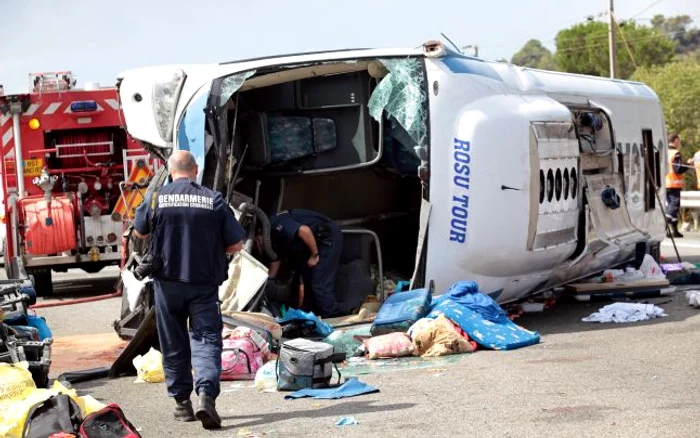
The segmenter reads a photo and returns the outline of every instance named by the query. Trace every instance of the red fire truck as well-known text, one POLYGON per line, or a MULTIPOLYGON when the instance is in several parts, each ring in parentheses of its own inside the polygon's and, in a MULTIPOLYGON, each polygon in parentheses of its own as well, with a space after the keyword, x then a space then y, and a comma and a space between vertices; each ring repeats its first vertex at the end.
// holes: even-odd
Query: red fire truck
POLYGON ((148 182, 160 164, 127 135, 116 88, 100 88, 98 84, 86 84, 83 89, 75 88, 76 81, 71 72, 30 73, 30 93, 0 96, 0 138, 6 233, 4 256, 8 278, 21 279, 32 278, 38 296, 52 292, 52 271, 63 272, 77 267, 89 273, 98 272, 107 265, 119 265, 122 257, 121 240, 126 223, 133 218, 133 211, 143 198, 148 182))

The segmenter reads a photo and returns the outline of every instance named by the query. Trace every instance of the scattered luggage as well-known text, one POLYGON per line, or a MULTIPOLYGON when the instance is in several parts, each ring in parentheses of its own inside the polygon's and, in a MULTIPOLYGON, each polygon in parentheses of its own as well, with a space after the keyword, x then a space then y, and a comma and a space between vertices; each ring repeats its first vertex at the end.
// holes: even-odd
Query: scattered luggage
POLYGON ((363 340, 369 359, 394 358, 414 355, 414 346, 412 340, 406 333, 396 332, 373 337, 363 340))
POLYGON ((55 436, 71 436, 83 438, 140 438, 141 436, 132 423, 128 420, 119 406, 115 404, 110 404, 103 408, 87 415, 83 418, 80 407, 76 401, 67 394, 57 394, 36 404, 29 410, 23 427, 22 438, 45 438, 55 436))
POLYGON ((515 324, 504 314, 493 320, 487 318, 483 315, 462 304, 447 299, 442 301, 428 314, 427 318, 437 318, 443 315, 454 322, 478 344, 484 347, 495 350, 510 350, 532 345, 539 343, 540 335, 536 332, 527 330, 515 324))
POLYGON ((470 353, 476 350, 476 344, 460 333, 451 320, 447 319, 444 315, 441 315, 435 319, 424 318, 415 323, 409 330, 408 333, 414 345, 414 355, 425 357, 432 357, 449 355, 453 354, 470 353))
POLYGON ((382 305, 379 310, 371 327, 370 332, 373 336, 383 335, 395 332, 405 332, 417 321, 422 318, 429 312, 432 297, 429 289, 418 289, 410 291, 396 293, 388 298, 382 305))
POLYGON ((70 396, 63 394, 58 394, 34 405, 30 410, 26 418, 22 434, 22 438, 45 438, 57 433, 61 432, 69 434, 78 434, 82 421, 82 414, 79 406, 70 396))
MULTIPOLYGON (((287 391, 294 391, 306 388, 322 388, 331 386, 332 370, 335 364, 344 360, 345 354, 334 355, 334 346, 323 342, 316 342, 300 338, 284 342, 281 347, 279 357, 277 362, 278 390, 287 391)), ((338 376, 338 385, 342 376, 335 365, 338 376)))
POLYGON ((90 414, 85 417, 81 425, 79 430, 81 438, 140 438, 141 436, 134 425, 127 419, 121 407, 113 403, 100 410, 90 414))
POLYGON ((262 367, 264 363, 263 355, 259 346, 254 343, 251 339, 239 338, 235 339, 224 339, 223 341, 221 380, 227 381, 232 380, 253 380, 258 369, 262 367))

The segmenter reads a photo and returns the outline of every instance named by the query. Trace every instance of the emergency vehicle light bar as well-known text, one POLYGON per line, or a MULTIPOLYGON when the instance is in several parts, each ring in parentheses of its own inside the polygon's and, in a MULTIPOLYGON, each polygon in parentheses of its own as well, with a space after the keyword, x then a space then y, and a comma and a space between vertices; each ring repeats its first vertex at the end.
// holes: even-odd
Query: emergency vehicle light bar
POLYGON ((98 110, 98 105, 96 101, 73 101, 70 105, 70 110, 75 113, 76 112, 93 112, 98 110))

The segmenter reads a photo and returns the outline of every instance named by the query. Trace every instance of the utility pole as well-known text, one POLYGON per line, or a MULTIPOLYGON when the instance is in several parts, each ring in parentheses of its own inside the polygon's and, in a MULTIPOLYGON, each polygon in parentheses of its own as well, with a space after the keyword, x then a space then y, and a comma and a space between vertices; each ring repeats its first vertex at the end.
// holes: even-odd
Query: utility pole
POLYGON ((609 46, 610 68, 610 77, 615 79, 616 73, 616 54, 615 33, 614 29, 615 25, 613 0, 609 0, 609 8, 608 12, 609 22, 609 46))

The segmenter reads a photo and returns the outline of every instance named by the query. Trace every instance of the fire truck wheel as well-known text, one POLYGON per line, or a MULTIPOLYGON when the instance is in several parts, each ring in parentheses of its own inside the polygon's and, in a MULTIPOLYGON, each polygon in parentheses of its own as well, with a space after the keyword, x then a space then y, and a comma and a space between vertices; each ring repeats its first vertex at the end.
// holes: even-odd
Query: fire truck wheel
POLYGON ((28 272, 33 278, 34 287, 36 292, 37 296, 47 296, 51 295, 53 291, 52 284, 52 273, 50 269, 38 269, 36 270, 32 270, 28 272))

